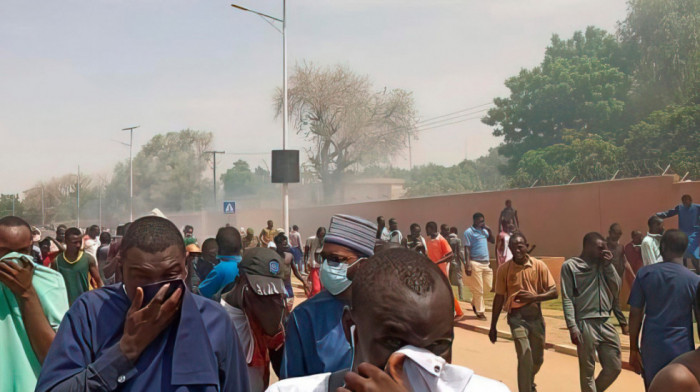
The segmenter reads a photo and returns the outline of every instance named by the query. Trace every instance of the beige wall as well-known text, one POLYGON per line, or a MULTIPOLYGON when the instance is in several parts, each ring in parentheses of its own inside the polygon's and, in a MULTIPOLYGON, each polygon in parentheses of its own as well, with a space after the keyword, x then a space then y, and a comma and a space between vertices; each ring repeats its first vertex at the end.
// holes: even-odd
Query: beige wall
MULTIPOLYGON (((357 215, 373 221, 379 215, 397 218, 401 232, 407 232, 410 224, 416 222, 423 226, 430 220, 456 226, 463 232, 471 223, 473 213, 479 211, 485 214, 488 225, 495 229, 498 217, 506 199, 511 199, 520 217, 522 231, 526 234, 530 243, 538 245, 534 255, 570 257, 579 253, 582 238, 588 231, 599 231, 605 235, 611 223, 618 222, 622 225, 625 243, 629 240, 629 233, 633 228, 646 232, 646 221, 653 213, 670 208, 680 203, 681 194, 689 193, 700 201, 700 182, 677 183, 674 176, 660 176, 569 185, 531 188, 419 198, 393 200, 307 208, 295 208, 293 199, 291 203, 290 224, 299 224, 303 236, 312 236, 318 226, 327 226, 332 215, 338 213, 357 215)), ((268 210, 250 211, 239 205, 237 216, 211 215, 169 215, 179 226, 189 222, 201 233, 200 238, 214 233, 217 227, 228 222, 235 226, 252 226, 258 231, 264 226, 267 219, 274 219, 276 228, 281 226, 281 210, 268 210)), ((666 220, 666 228, 677 227, 677 218, 666 220)))

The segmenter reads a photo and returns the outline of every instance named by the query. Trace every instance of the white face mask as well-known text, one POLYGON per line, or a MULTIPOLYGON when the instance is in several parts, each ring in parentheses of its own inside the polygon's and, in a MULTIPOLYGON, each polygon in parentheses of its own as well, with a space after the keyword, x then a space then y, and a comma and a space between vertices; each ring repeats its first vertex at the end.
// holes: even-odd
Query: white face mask
POLYGON ((412 346, 405 346, 392 355, 401 354, 406 356, 403 365, 403 372, 401 376, 404 385, 410 386, 411 392, 461 392, 465 390, 474 372, 467 368, 449 364, 441 357, 435 355, 430 351, 412 346))

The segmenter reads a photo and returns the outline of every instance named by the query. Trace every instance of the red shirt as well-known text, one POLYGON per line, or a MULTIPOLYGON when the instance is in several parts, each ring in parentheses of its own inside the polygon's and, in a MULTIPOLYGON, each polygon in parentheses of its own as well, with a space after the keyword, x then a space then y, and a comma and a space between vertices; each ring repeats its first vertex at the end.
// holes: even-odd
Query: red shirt
POLYGON ((624 253, 626 258, 635 274, 636 275, 643 266, 644 265, 643 260, 641 254, 641 246, 636 246, 631 242, 626 244, 624 248, 624 253))
MULTIPOLYGON (((436 263, 446 255, 453 251, 446 239, 440 235, 439 235, 434 239, 428 236, 425 240, 429 259, 436 263)), ((447 262, 442 263, 438 265, 444 274, 447 276, 447 262)))

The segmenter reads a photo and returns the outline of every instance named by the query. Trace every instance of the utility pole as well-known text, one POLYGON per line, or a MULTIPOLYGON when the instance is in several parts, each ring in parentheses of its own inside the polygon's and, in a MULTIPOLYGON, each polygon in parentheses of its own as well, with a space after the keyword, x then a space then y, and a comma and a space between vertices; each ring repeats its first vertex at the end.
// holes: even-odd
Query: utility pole
POLYGON ((80 167, 78 164, 77 190, 77 227, 80 228, 80 167))
POLYGON ((45 210, 44 191, 44 186, 42 182, 41 187, 41 199, 42 217, 42 227, 45 227, 45 210))
POLYGON ((130 222, 134 221, 133 220, 133 162, 132 158, 133 136, 133 130, 141 126, 134 126, 132 127, 124 128, 123 131, 130 130, 130 140, 129 145, 130 151, 129 158, 130 166, 129 164, 130 172, 130 222))
POLYGON ((101 180, 100 182, 99 191, 98 196, 99 194, 99 219, 100 233, 102 230, 102 192, 103 184, 101 180))
POLYGON ((216 183, 217 179, 216 174, 216 154, 225 154, 225 151, 215 151, 211 150, 213 151, 204 151, 205 154, 212 154, 213 166, 213 196, 214 206, 216 209, 217 197, 217 187, 216 183))
MULTIPOLYGON (((283 12, 281 19, 253 10, 233 4, 230 5, 237 9, 259 15, 282 35, 282 77, 283 86, 282 90, 283 98, 283 121, 282 144, 282 150, 286 150, 288 135, 288 103, 287 70, 287 51, 286 28, 287 24, 286 11, 286 0, 282 0, 283 12), (282 28, 280 29, 271 22, 271 21, 280 23, 282 28)), ((289 202, 288 183, 284 182, 282 188, 282 192, 283 204, 282 208, 285 233, 289 230, 289 202)))
POLYGON ((16 197, 15 194, 10 195, 12 196, 12 215, 15 216, 15 201, 16 197))

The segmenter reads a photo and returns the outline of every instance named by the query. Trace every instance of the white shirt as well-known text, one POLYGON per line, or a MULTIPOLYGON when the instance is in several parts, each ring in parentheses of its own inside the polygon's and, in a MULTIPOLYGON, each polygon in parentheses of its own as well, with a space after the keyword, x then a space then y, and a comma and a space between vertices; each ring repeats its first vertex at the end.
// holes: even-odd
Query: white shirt
MULTIPOLYGON (((323 373, 310 376, 286 379, 269 386, 266 392, 328 392, 328 384, 331 373, 323 373)), ((509 388, 503 383, 484 377, 477 375, 473 375, 470 379, 463 392, 510 392, 509 388)), ((415 391, 418 392, 425 392, 423 391, 415 391)))
POLYGON ((661 234, 653 234, 647 233, 641 244, 641 253, 643 261, 644 266, 653 264, 663 261, 660 253, 660 244, 661 234))
POLYGON ((308 263, 311 268, 320 268, 320 254, 322 250, 323 245, 322 241, 315 236, 310 236, 306 241, 306 245, 309 249, 308 254, 309 252, 308 263))

